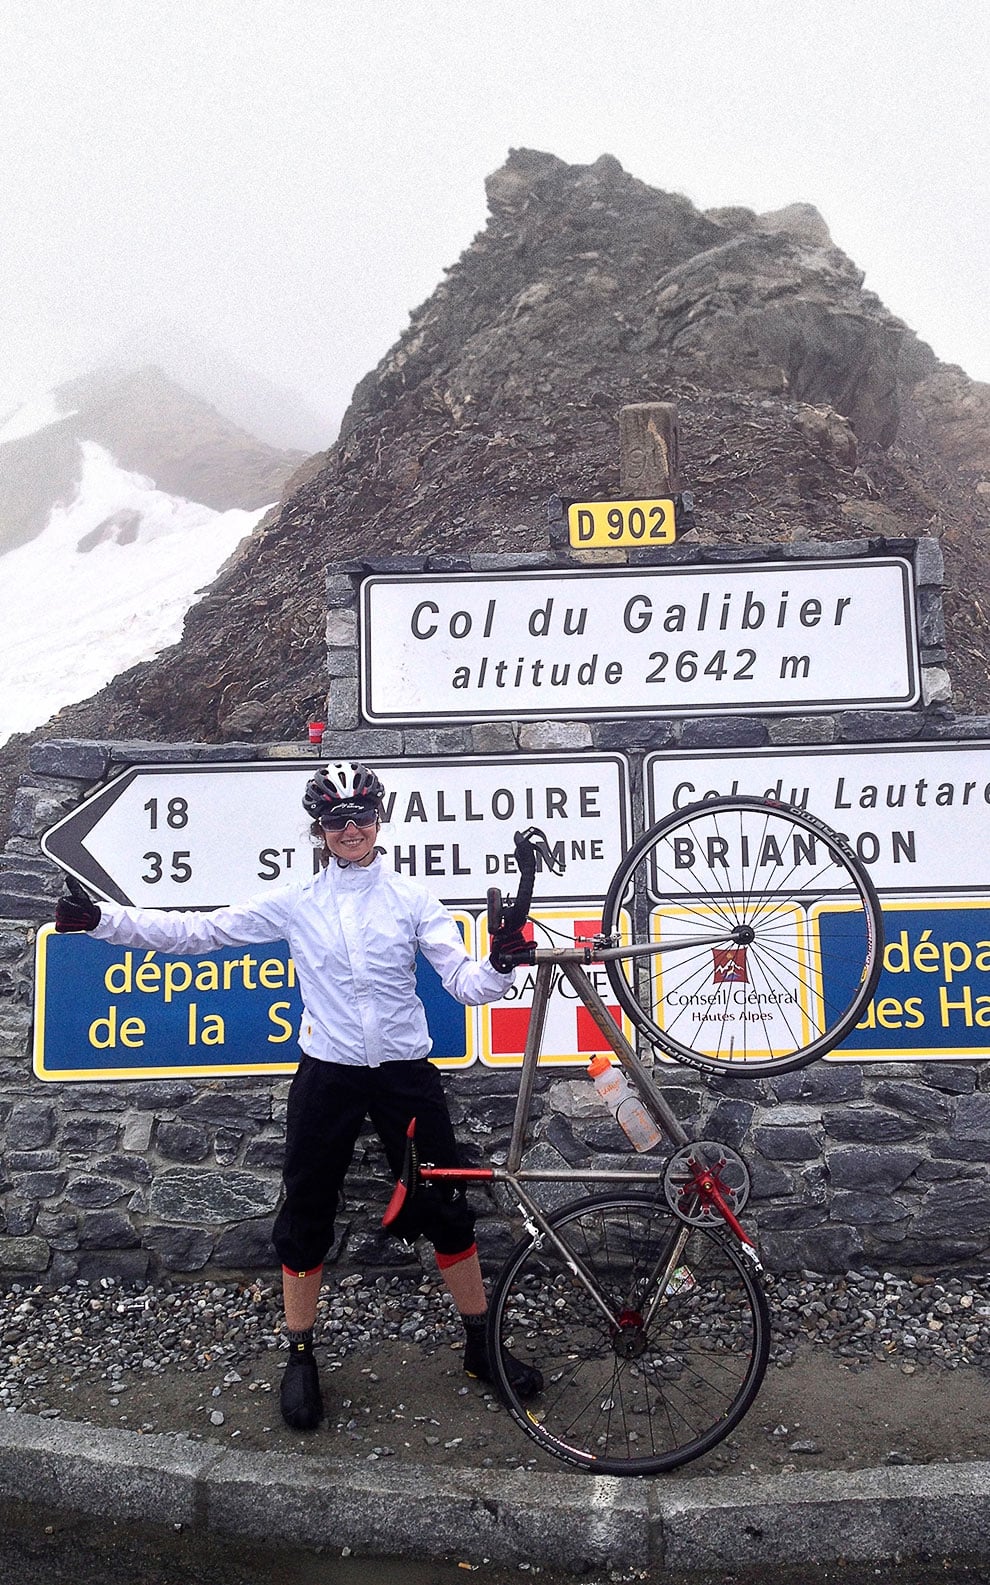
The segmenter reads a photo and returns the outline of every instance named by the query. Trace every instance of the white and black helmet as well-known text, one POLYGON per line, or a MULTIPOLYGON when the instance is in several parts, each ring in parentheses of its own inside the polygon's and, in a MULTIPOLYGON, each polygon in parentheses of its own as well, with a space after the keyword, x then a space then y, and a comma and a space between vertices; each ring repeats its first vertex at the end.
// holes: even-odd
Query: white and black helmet
POLYGON ((361 762, 332 762, 316 772, 307 783, 302 802, 307 813, 317 822, 323 815, 338 812, 338 805, 352 803, 379 808, 385 795, 385 789, 375 772, 361 762))

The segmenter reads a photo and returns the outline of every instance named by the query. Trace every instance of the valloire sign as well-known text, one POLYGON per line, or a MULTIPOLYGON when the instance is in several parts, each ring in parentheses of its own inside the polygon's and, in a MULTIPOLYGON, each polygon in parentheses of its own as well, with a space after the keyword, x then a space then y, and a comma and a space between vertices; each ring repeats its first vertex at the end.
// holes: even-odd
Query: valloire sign
MULTIPOLYGON (((141 906, 202 908, 237 902, 314 873, 315 854, 300 796, 316 764, 296 760, 237 765, 205 763, 133 767, 81 803, 44 835, 42 848, 57 863, 107 901, 141 906)), ((514 889, 513 831, 536 823, 566 867, 561 877, 544 870, 538 877, 539 895, 558 901, 603 895, 631 835, 627 764, 621 755, 591 755, 433 760, 374 761, 387 789, 381 843, 396 871, 419 878, 447 903, 483 903, 489 886, 514 889)))

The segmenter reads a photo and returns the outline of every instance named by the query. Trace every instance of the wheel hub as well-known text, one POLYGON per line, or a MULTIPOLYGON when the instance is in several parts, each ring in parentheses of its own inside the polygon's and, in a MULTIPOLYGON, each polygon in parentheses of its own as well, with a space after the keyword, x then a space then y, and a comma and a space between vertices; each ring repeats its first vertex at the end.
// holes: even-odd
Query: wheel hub
POLYGON ((648 1345, 641 1315, 635 1311, 625 1310, 619 1315, 618 1326, 613 1335, 613 1349, 618 1357, 624 1359, 633 1359, 642 1355, 648 1345))

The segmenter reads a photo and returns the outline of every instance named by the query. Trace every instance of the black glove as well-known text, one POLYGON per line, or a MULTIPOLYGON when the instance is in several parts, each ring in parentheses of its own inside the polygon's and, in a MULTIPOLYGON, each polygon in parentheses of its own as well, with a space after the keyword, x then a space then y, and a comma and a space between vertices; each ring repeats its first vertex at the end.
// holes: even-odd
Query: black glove
POLYGON ((78 932, 92 931, 101 919, 101 910, 78 881, 73 876, 66 876, 66 886, 70 895, 59 897, 55 909, 55 928, 57 933, 78 932))
POLYGON ((499 973, 506 973, 520 964, 528 964, 534 962, 535 945, 527 941, 520 928, 509 928, 503 926, 493 932, 491 940, 490 963, 499 973))

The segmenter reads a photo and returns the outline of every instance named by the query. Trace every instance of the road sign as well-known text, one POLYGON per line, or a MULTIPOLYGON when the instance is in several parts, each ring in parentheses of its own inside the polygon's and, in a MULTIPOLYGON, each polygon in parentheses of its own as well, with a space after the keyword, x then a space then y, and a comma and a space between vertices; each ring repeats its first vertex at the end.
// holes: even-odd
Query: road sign
MULTIPOLYGON (((967 899, 884 902, 885 947, 883 972, 866 1016, 829 1060, 866 1061, 882 1057, 913 1061, 984 1059, 990 1054, 990 897, 967 899)), ((828 965, 826 913, 819 921, 823 942, 823 961, 828 965)))
MULTIPOLYGON (((47 925, 39 933, 36 951, 34 1072, 42 1080, 67 1081, 292 1073, 300 1057, 296 1036, 303 1008, 286 942, 227 949, 194 957, 117 947, 80 933, 58 934, 47 925)), ((435 971, 420 954, 416 962, 417 989, 425 1008, 437 1066, 458 1068, 473 1063, 477 1047, 475 1010, 463 1007, 445 991, 435 971)), ((474 950, 475 924, 468 916, 455 915, 470 952, 474 950)))
POLYGON ((672 499, 649 499, 568 503, 567 516, 570 546, 577 548, 604 548, 653 547, 672 544, 676 539, 675 504, 672 499))
POLYGON ((921 745, 846 745, 824 748, 713 751, 697 755, 658 753, 648 756, 644 771, 649 821, 712 796, 736 793, 772 797, 804 808, 847 836, 880 891, 942 896, 958 892, 990 892, 990 849, 985 838, 990 811, 990 742, 932 743, 921 745))
MULTIPOLYGON (((610 1050, 592 1017, 568 981, 561 976, 556 979, 549 1002, 540 1065, 565 1065, 586 1064, 595 1055, 610 1050)), ((537 972, 535 968, 520 968, 507 995, 500 1001, 480 1008, 481 1022, 481 1062, 493 1067, 519 1067, 524 1051, 537 972)), ((600 900, 559 909, 533 908, 531 917, 538 928, 526 930, 527 937, 545 945, 546 941, 539 924, 550 926, 554 945, 583 943, 601 932, 602 904, 600 900)), ((628 1039, 634 1038, 631 1024, 615 1002, 603 964, 589 966, 586 971, 628 1039)), ((479 950, 487 950, 487 928, 479 950)))
MULTIPOLYGON (((202 908, 243 901, 274 887, 313 875, 316 859, 300 797, 317 761, 134 766, 77 806, 43 836, 42 848, 53 860, 107 901, 141 906, 202 908)), ((490 885, 511 892, 514 878, 513 832, 532 823, 542 827, 566 868, 561 877, 541 869, 536 895, 558 900, 603 894, 631 835, 627 761, 619 754, 589 754, 374 761, 387 789, 381 843, 396 872, 419 878, 446 903, 483 903, 490 885)))
POLYGON ((906 707, 916 702, 920 683, 912 566, 900 557, 883 559, 752 565, 434 575, 425 588, 422 578, 396 575, 370 576, 362 582, 360 622, 363 713, 368 720, 388 724, 499 719, 596 718, 738 712, 821 711, 854 707, 906 707))

